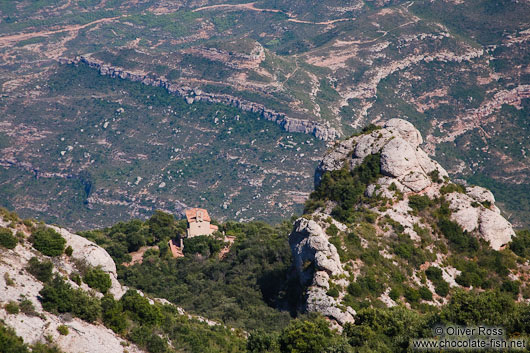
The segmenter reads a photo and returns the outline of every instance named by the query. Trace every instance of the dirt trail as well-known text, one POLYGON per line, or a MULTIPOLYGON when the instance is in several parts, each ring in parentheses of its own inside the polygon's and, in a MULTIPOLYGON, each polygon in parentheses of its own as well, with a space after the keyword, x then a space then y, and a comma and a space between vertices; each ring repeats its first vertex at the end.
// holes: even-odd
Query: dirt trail
POLYGON ((264 12, 281 13, 285 14, 289 17, 287 21, 291 22, 304 24, 323 25, 330 25, 339 22, 348 21, 353 19, 351 18, 345 18, 337 19, 321 22, 315 22, 296 19, 291 13, 287 13, 281 10, 273 9, 267 9, 259 8, 255 7, 255 2, 239 4, 222 4, 206 6, 195 9, 191 12, 196 12, 206 10, 222 8, 226 8, 247 10, 260 12, 264 12))
POLYGON ((2 37, 0 37, 0 47, 8 46, 16 42, 42 36, 48 36, 59 33, 68 32, 74 32, 86 28, 95 24, 111 22, 124 16, 116 16, 118 17, 105 18, 93 21, 83 25, 69 25, 57 30, 41 31, 25 33, 21 33, 2 37))

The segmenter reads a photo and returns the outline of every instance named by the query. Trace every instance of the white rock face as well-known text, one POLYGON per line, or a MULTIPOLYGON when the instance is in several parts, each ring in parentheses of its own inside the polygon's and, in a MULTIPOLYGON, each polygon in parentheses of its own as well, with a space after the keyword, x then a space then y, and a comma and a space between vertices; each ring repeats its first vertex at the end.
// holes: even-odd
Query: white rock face
POLYGON ((381 172, 385 175, 398 178, 403 176, 410 172, 410 171, 417 170, 419 165, 416 157, 415 150, 411 144, 401 138, 398 137, 393 139, 384 146, 381 151, 381 172))
POLYGON ((452 210, 451 219, 459 224, 465 230, 469 232, 476 231, 478 236, 489 242, 492 249, 499 250, 505 245, 510 242, 515 233, 511 225, 505 218, 501 216, 498 208, 493 205, 492 200, 494 200, 493 196, 489 190, 475 186, 466 189, 466 194, 454 192, 446 196, 452 210), (491 209, 479 203, 486 201, 491 202, 491 209))
MULTIPOLYGON (((66 321, 60 317, 46 313, 46 319, 44 320, 39 317, 30 317, 23 314, 13 315, 9 315, 4 310, 0 310, 0 319, 4 320, 6 324, 14 329, 17 335, 23 338, 26 343, 32 344, 45 341, 46 336, 52 336, 53 340, 64 352, 73 353, 123 353, 125 348, 121 344, 124 340, 115 335, 111 330, 101 325, 91 324, 76 318, 66 321), (59 334, 57 329, 60 325, 64 325, 68 326, 69 334, 65 336, 59 334)), ((127 351, 133 353, 145 352, 134 345, 128 345, 127 351)))
POLYGON ((104 271, 109 274, 112 282, 112 287, 108 290, 118 300, 126 292, 126 288, 121 285, 117 279, 116 266, 111 256, 102 248, 87 239, 75 234, 71 233, 65 229, 53 226, 50 226, 63 236, 67 242, 67 246, 71 246, 74 250, 72 256, 74 258, 80 260, 93 267, 99 267, 104 271))
POLYGON ((395 118, 387 121, 384 126, 386 129, 397 131, 401 137, 410 143, 414 147, 418 147, 423 141, 422 137, 420 133, 414 126, 414 125, 407 121, 402 119, 395 118))
POLYGON ((342 325, 348 322, 353 322, 355 311, 350 308, 344 311, 339 306, 340 303, 334 298, 328 295, 330 276, 339 276, 345 274, 338 254, 335 246, 328 241, 328 237, 317 222, 303 218, 301 218, 296 221, 293 232, 289 235, 289 242, 293 255, 294 265, 299 275, 300 282, 303 286, 307 286, 306 297, 305 310, 309 312, 318 312, 342 325))
MULTIPOLYGON (((124 348, 121 344, 124 340, 102 325, 98 324, 91 324, 76 318, 72 319, 44 312, 38 299, 39 291, 43 288, 43 284, 27 272, 28 260, 35 256, 43 260, 47 258, 31 247, 26 241, 24 244, 19 244, 12 250, 0 248, 0 319, 4 321, 6 325, 14 329, 17 335, 23 338, 24 342, 31 344, 45 342, 46 336, 51 335, 54 341, 62 351, 70 353, 124 353, 124 348), (44 318, 37 316, 28 316, 22 313, 14 315, 7 313, 3 306, 10 301, 19 301, 26 298, 32 302, 37 313, 41 314, 44 318), (69 329, 69 334, 65 336, 59 334, 56 328, 61 325, 66 325, 69 329), (15 283, 11 285, 6 284, 6 278, 12 279, 15 283)), ((61 229, 55 227, 65 238, 74 250, 74 255, 87 260, 89 264, 95 266, 100 265, 107 271, 111 271, 116 276, 115 267, 109 255, 102 249, 85 239, 61 229), (109 257, 112 264, 108 262, 109 257)), ((55 264, 54 272, 61 271, 62 275, 71 273, 74 269, 72 264, 65 255, 61 257, 52 259, 55 264)), ((128 352, 139 353, 144 351, 131 344, 126 347, 128 352)), ((75 288, 76 284, 70 281, 69 283, 75 288)))
POLYGON ((484 239, 488 241, 493 249, 498 250, 503 246, 510 242, 512 238, 515 234, 510 223, 499 214, 488 209, 486 209, 481 212, 479 222, 480 220, 480 234, 484 239))
POLYGON ((493 205, 495 203, 495 199, 493 194, 488 190, 479 186, 471 186, 473 187, 468 187, 466 190, 466 194, 478 202, 489 202, 493 205))

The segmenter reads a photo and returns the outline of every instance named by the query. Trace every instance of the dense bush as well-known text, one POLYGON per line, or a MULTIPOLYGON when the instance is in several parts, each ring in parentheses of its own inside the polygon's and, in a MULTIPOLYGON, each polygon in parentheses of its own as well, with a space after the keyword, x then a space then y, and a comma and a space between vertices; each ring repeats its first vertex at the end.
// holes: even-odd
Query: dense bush
POLYGON ((276 334, 270 334, 265 332, 261 330, 258 330, 251 333, 248 338, 246 348, 248 353, 275 353, 279 352, 280 347, 279 346, 278 338, 276 334))
POLYGON ((432 282, 435 287, 435 292, 439 295, 443 297, 444 297, 448 294, 449 290, 449 285, 443 278, 442 274, 442 270, 438 267, 430 266, 425 272, 428 279, 432 282))
POLYGON ((357 166, 352 172, 347 167, 337 170, 324 173, 322 177, 319 185, 311 195, 305 210, 306 213, 315 206, 316 202, 328 200, 336 201, 339 204, 333 209, 332 214, 338 221, 345 222, 354 223, 356 219, 355 209, 359 203, 363 198, 364 191, 368 185, 376 180, 380 175, 380 154, 374 154, 366 157, 361 165, 357 166))
POLYGON ((96 298, 91 297, 86 293, 79 289, 75 290, 59 276, 55 276, 53 280, 45 285, 43 289, 39 292, 42 305, 44 310, 56 313, 65 313, 69 312, 82 319, 89 322, 92 322, 99 318, 101 310, 99 302, 96 298))
POLYGON ((10 249, 16 248, 15 247, 17 243, 17 238, 13 235, 11 230, 7 228, 4 228, 0 227, 0 246, 10 249))
POLYGON ((64 325, 61 325, 57 327, 57 331, 62 335, 68 335, 69 331, 68 327, 64 325))
POLYGON ((512 240, 510 244, 510 248, 513 252, 519 256, 526 258, 530 258, 530 230, 524 230, 516 233, 516 236, 512 240))
POLYGON ((23 342, 22 338, 18 337, 14 331, 10 328, 5 327, 0 321, 0 352, 11 353, 30 353, 27 347, 23 342))
POLYGON ((51 228, 45 227, 41 227, 32 233, 31 239, 34 248, 38 250, 45 255, 50 256, 57 256, 62 254, 65 247, 66 241, 61 235, 51 228))
POLYGON ((83 281, 90 287, 99 291, 104 294, 109 290, 112 284, 109 274, 99 268, 90 268, 83 277, 83 281))
POLYGON ((121 334, 125 332, 128 327, 127 315, 123 311, 123 305, 121 301, 116 301, 112 295, 105 295, 101 301, 102 313, 102 317, 104 324, 115 332, 121 334))
POLYGON ((337 337, 330 329, 327 321, 322 318, 318 318, 311 320, 293 320, 283 331, 280 336, 279 340, 281 352, 319 353, 323 352, 331 346, 333 342, 337 337))
POLYGON ((428 196, 424 195, 411 195, 409 198, 408 203, 409 207, 418 212, 424 210, 433 204, 431 200, 428 196))
POLYGON ((158 323, 161 319, 161 315, 157 307, 150 304, 147 298, 143 297, 135 290, 128 290, 122 297, 120 300, 124 310, 132 317, 134 321, 140 322, 149 325, 154 325, 158 323))
POLYGON ((465 186, 458 184, 450 183, 446 185, 445 185, 440 188, 440 192, 443 194, 454 193, 452 192, 464 193, 467 191, 466 190, 465 186))
POLYGON ((12 301, 10 301, 6 304, 5 305, 5 310, 10 314, 18 314, 19 312, 19 306, 16 302, 12 301))
POLYGON ((53 263, 50 261, 46 261, 40 262, 37 257, 33 257, 29 260, 27 269, 29 273, 30 273, 41 282, 48 282, 52 277, 53 267, 53 263))
POLYGON ((431 301, 433 298, 432 292, 426 287, 420 287, 418 291, 421 298, 422 299, 427 301, 431 301))
POLYGON ((72 257, 73 252, 73 248, 71 246, 67 246, 69 247, 66 247, 65 251, 64 251, 66 255, 70 257, 71 255, 72 257))
POLYGON ((428 337, 432 333, 430 326, 431 317, 423 315, 402 306, 381 309, 371 308, 360 309, 355 317, 355 324, 345 324, 343 335, 347 338, 350 345, 356 348, 355 352, 406 352, 412 338, 419 338, 428 337))
POLYGON ((448 239, 455 250, 463 252, 470 252, 472 253, 478 250, 479 246, 477 239, 465 232, 459 224, 446 218, 442 218, 437 222, 438 227, 444 236, 448 239))
POLYGON ((218 253, 223 245, 223 242, 220 240, 207 235, 203 235, 190 238, 184 238, 184 246, 183 250, 184 254, 199 254, 206 257, 209 257, 214 254, 218 253))
POLYGON ((405 259, 412 265, 415 267, 417 267, 426 261, 426 256, 423 250, 415 245, 408 235, 399 235, 394 248, 395 254, 405 259))

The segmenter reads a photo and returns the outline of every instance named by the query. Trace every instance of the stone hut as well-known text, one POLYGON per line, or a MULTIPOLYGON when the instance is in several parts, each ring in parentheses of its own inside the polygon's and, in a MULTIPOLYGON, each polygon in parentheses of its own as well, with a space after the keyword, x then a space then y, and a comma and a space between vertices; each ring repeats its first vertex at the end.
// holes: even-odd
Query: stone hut
POLYGON ((210 224, 211 220, 207 210, 198 208, 193 208, 185 211, 186 216, 188 224, 187 233, 187 237, 191 238, 196 236, 203 235, 210 235, 214 232, 218 230, 218 226, 210 224))

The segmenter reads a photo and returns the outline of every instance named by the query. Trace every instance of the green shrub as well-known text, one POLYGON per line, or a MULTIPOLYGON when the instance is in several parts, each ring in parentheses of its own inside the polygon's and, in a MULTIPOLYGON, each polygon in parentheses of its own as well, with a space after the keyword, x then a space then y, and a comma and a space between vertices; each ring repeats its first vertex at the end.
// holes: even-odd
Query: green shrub
POLYGON ((479 246, 477 239, 465 232, 459 224, 450 220, 445 218, 441 218, 437 224, 439 228, 442 233, 450 242, 455 249, 459 251, 475 252, 478 250, 479 246))
POLYGON ((6 228, 0 228, 0 246, 4 247, 8 249, 12 249, 16 247, 17 243, 17 239, 13 234, 11 230, 6 228))
POLYGON ((18 314, 19 312, 19 307, 18 303, 17 303, 13 301, 9 301, 6 305, 5 303, 5 310, 10 314, 18 314))
POLYGON ((60 334, 65 336, 68 335, 69 331, 68 327, 64 325, 61 325, 57 327, 57 330, 60 334))
POLYGON ((66 247, 65 251, 64 251, 66 255, 70 257, 71 255, 72 257, 73 252, 73 248, 71 246, 67 246, 69 247, 66 247))
POLYGON ((358 277, 356 281, 349 284, 347 289, 348 293, 355 297, 359 297, 365 295, 372 295, 375 297, 379 297, 384 291, 384 286, 378 279, 377 280, 373 274, 369 274, 362 277, 358 277))
POLYGON ((355 297, 360 297, 363 293, 363 289, 360 285, 359 283, 353 282, 348 285, 347 290, 349 294, 355 297))
POLYGON ((79 289, 75 290, 61 277, 56 275, 53 280, 47 283, 39 293, 40 295, 39 299, 41 302, 44 310, 54 313, 66 313, 68 312, 79 318, 88 322, 92 322, 96 320, 100 317, 101 309, 99 301, 95 298, 90 297, 87 293, 79 289))
POLYGON ((476 262, 470 261, 461 261, 454 266, 462 273, 455 279, 457 283, 465 287, 471 287, 469 286, 487 288, 489 282, 487 281, 488 277, 488 271, 480 266, 476 262))
POLYGON ((419 290, 419 292, 421 299, 428 301, 431 301, 433 298, 432 292, 426 287, 421 287, 419 290))
POLYGON ((516 254, 521 257, 526 258, 530 258, 530 230, 524 230, 516 233, 516 236, 512 238, 512 242, 510 244, 510 249, 516 254))
POLYGON ((464 193, 467 191, 466 190, 465 186, 459 184, 449 183, 449 184, 442 186, 440 189, 441 194, 446 194, 456 192, 460 193, 464 193))
POLYGON ((184 254, 199 254, 208 257, 220 251, 223 244, 223 242, 211 236, 203 235, 190 238, 184 238, 184 246, 183 250, 184 254))
POLYGON ((81 277, 78 273, 72 273, 70 276, 70 280, 71 280, 79 286, 80 286, 82 282, 81 277))
POLYGON ((439 280, 443 280, 442 271, 440 268, 434 266, 430 266, 425 272, 428 279, 432 281, 433 283, 439 281, 439 280))
POLYGON ((45 227, 41 227, 35 231, 32 235, 31 239, 34 248, 38 250, 45 255, 50 256, 58 256, 63 253, 66 241, 61 235, 51 228, 45 227))
POLYGON ((338 289, 336 287, 332 286, 327 292, 327 295, 332 297, 335 298, 339 297, 340 293, 338 289))
POLYGON ((133 252, 139 250, 140 248, 141 247, 145 245, 145 240, 143 235, 138 232, 133 232, 135 233, 131 233, 127 234, 126 241, 128 246, 128 250, 129 252, 133 252))
POLYGON ((24 299, 19 303, 19 307, 20 311, 28 316, 38 316, 38 313, 37 313, 33 304, 29 299, 24 299))
POLYGON ((338 234, 339 230, 334 224, 330 224, 326 230, 326 234, 330 236, 331 237, 336 236, 338 234))
POLYGON ((515 305, 513 297, 509 294, 496 291, 489 291, 481 292, 458 289, 453 294, 448 305, 443 307, 440 315, 443 321, 452 323, 458 325, 473 325, 477 324, 484 325, 501 325, 513 322, 514 317, 515 305))
POLYGON ((422 211, 431 206, 432 205, 432 201, 431 200, 428 196, 424 195, 420 196, 421 195, 411 195, 408 200, 408 204, 410 208, 417 212, 422 211))
POLYGON ((101 304, 104 324, 115 332, 119 334, 124 333, 128 326, 128 322, 125 314, 123 311, 123 306, 121 302, 115 300, 112 295, 106 295, 101 299, 101 304))
POLYGON ((48 282, 52 278, 53 268, 53 262, 49 261, 40 262, 37 257, 33 257, 28 262, 29 266, 27 268, 28 272, 34 276, 41 282, 48 282))
POLYGON ((167 341, 158 336, 152 329, 144 326, 142 326, 133 328, 129 334, 130 340, 135 343, 142 347, 146 348, 148 352, 153 353, 164 353, 168 351, 167 341))
POLYGON ((440 174, 438 169, 436 169, 428 173, 428 174, 433 182, 435 182, 439 184, 443 182, 444 181, 440 178, 440 174))
POLYGON ((518 281, 507 280, 503 282, 501 286, 501 291, 510 293, 514 295, 514 297, 517 297, 520 291, 520 284, 522 284, 518 281))
POLYGON ((22 338, 18 337, 15 332, 11 328, 5 327, 1 321, 0 324, 0 352, 11 353, 30 353, 27 347, 24 343, 22 338))
POLYGON ((330 346, 334 337, 334 336, 328 325, 327 321, 322 318, 317 318, 319 319, 302 321, 297 319, 292 321, 282 332, 279 339, 280 347, 281 352, 289 352, 320 353, 330 346))
POLYGON ((435 292, 442 297, 446 297, 448 295, 450 288, 449 284, 445 281, 443 279, 442 281, 438 282, 435 287, 435 292))
POLYGON ((380 154, 374 154, 366 157, 361 165, 357 166, 352 172, 346 167, 336 170, 324 173, 318 186, 310 197, 310 204, 318 200, 324 201, 329 200, 336 201, 337 205, 332 211, 332 215, 338 220, 342 222, 354 223, 358 217, 363 215, 356 214, 355 208, 362 199, 367 185, 375 181, 380 175, 380 154))
MULTIPOLYGON (((351 346, 353 346, 352 352, 406 352, 411 350, 410 343, 411 338, 426 337, 425 334, 430 330, 429 323, 424 316, 412 310, 407 309, 403 306, 397 306, 392 308, 377 308, 369 307, 358 310, 356 315, 354 324, 346 324, 343 332, 351 346)), ((339 351, 342 352, 350 352, 350 350, 339 351)))
POLYGON ((417 290, 413 288, 409 287, 405 287, 404 293, 404 297, 406 298, 409 303, 417 303, 421 297, 420 292, 417 290))
POLYGON ((279 352, 278 337, 273 334, 268 334, 261 330, 256 330, 251 333, 248 338, 246 348, 248 353, 273 353, 279 352))
POLYGON ((102 293, 105 294, 112 285, 112 283, 109 274, 105 272, 99 268, 91 268, 84 274, 83 281, 91 288, 96 289, 102 293))
POLYGON ((392 288, 389 292, 389 297, 393 300, 395 301, 399 299, 401 295, 400 290, 396 288, 392 288))
POLYGON ((449 292, 449 285, 443 278, 442 274, 442 270, 438 267, 430 266, 425 272, 428 279, 432 282, 435 287, 435 292, 439 295, 443 297, 447 296, 449 292))
POLYGON ((120 302, 123 306, 124 311, 126 311, 133 320, 137 322, 149 325, 155 325, 160 321, 161 317, 160 311, 157 307, 150 304, 147 298, 143 297, 135 290, 129 290, 121 297, 120 302))

